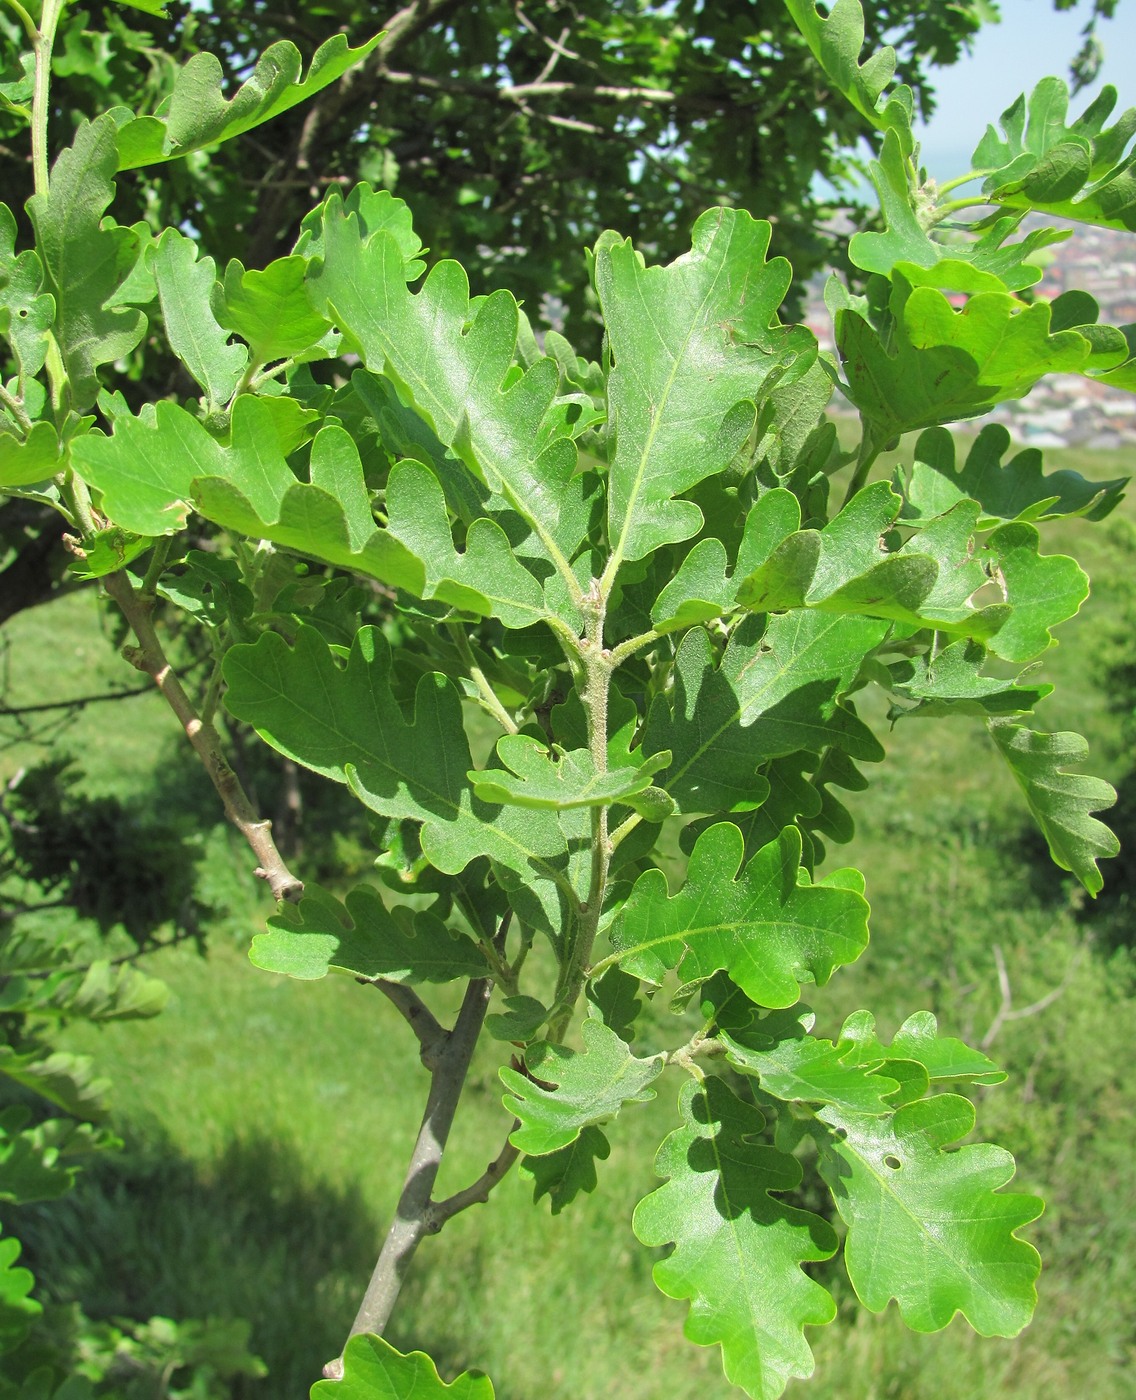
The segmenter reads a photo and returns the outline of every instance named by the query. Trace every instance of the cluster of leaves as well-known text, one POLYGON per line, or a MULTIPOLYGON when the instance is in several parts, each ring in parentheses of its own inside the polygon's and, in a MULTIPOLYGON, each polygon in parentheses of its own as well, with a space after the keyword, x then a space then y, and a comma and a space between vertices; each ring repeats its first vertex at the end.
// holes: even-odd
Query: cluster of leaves
MULTIPOLYGON (((1029 208, 1124 224, 1128 120, 1104 129, 1108 97, 1068 129, 1045 91, 979 147, 995 220, 954 229, 921 184, 911 132, 912 99, 888 50, 860 63, 865 21, 856 0, 840 0, 824 19, 804 0, 786 3, 828 79, 883 136, 875 171, 886 227, 852 240, 849 256, 870 276, 864 296, 831 285, 838 359, 820 354, 809 331, 780 322, 792 269, 770 253, 771 224, 722 207, 697 219, 688 253, 657 265, 615 232, 599 237, 589 262, 606 338, 601 362, 584 359, 555 331, 538 341, 512 293, 474 294, 458 262, 430 266, 405 202, 367 184, 331 195, 305 218, 293 250, 260 269, 215 265, 184 232, 119 226, 107 217, 119 171, 239 134, 366 52, 345 47, 222 100, 216 72, 199 63, 189 99, 146 119, 107 114, 82 127, 28 207, 38 244, 17 254, 14 217, 0 224, 0 304, 15 371, 3 388, 0 487, 59 509, 82 534, 81 574, 151 602, 158 595, 209 629, 222 664, 203 701, 207 720, 218 700, 290 760, 345 786, 373 816, 379 881, 337 895, 311 886, 253 942, 257 966, 304 979, 336 971, 387 986, 493 979, 505 999, 485 1024, 501 1043, 511 1147, 555 1212, 597 1186, 607 1123, 673 1068, 683 1075, 678 1122, 655 1159, 662 1185, 639 1203, 633 1227, 645 1245, 671 1249, 654 1271, 662 1292, 688 1301, 690 1339, 721 1346, 728 1379, 763 1400, 813 1369, 805 1328, 832 1320, 835 1302, 805 1268, 839 1249, 861 1302, 934 1332, 960 1313, 983 1335, 1013 1336, 1030 1318, 1039 1259, 1017 1232, 1041 1211, 1036 1198, 1006 1191, 1014 1162, 1000 1147, 967 1143, 975 1113, 959 1087, 997 1083, 999 1069, 917 1012, 888 1043, 861 1011, 831 1041, 817 1036, 801 994, 860 956, 869 938, 863 876, 818 865, 853 829, 843 797, 885 753, 853 698, 870 687, 885 694, 894 720, 958 717, 986 724, 1059 863, 1095 894, 1115 839, 1092 814, 1113 800, 1108 785, 1072 772, 1084 741, 1035 729, 1028 718, 1050 689, 1026 672, 1088 593, 1074 560, 1041 552, 1039 524, 1062 515, 1105 516, 1125 485, 1053 473, 988 429, 959 466, 947 424, 977 417, 1059 370, 1131 387, 1130 333, 1102 326, 1085 294, 1027 304, 1044 230, 1010 241, 1029 208), (151 318, 199 392, 131 409, 103 376, 141 341, 151 318), (868 479, 880 451, 910 429, 924 430, 891 482, 868 479), (859 448, 845 452, 827 410, 835 393, 858 410, 859 448), (785 1200, 810 1171, 844 1226, 785 1200), (230 553, 184 552, 191 515, 224 531, 230 553), (371 583, 387 605, 380 625, 365 625, 345 573, 371 583), (266 583, 279 551, 317 566, 303 584, 266 583), (675 1016, 637 1043, 643 995, 668 999, 675 1016), (678 888, 663 873, 676 839, 688 859, 678 888), (527 957, 538 936, 549 945, 553 978, 527 957), (140 595, 125 568, 146 557, 140 595)), ((341 1389, 350 1396, 492 1394, 472 1373, 446 1388, 429 1365, 366 1337, 348 1347, 341 1389)))
MULTIPOLYGON (((856 110, 823 100, 825 84, 789 15, 777 4, 744 15, 688 2, 655 13, 625 1, 516 9, 511 0, 429 0, 409 16, 348 0, 311 7, 242 4, 229 0, 198 7, 174 1, 164 21, 159 7, 84 6, 70 18, 58 47, 55 92, 67 115, 121 108, 148 115, 169 98, 184 64, 198 78, 225 68, 248 74, 258 54, 264 71, 280 72, 340 34, 368 36, 390 15, 389 30, 356 79, 326 89, 250 141, 155 168, 141 166, 123 183, 122 204, 161 227, 192 221, 215 256, 264 262, 284 246, 311 200, 310 185, 368 179, 404 193, 440 249, 467 257, 474 279, 501 278, 534 307, 546 293, 563 299, 577 322, 587 303, 574 248, 561 234, 561 210, 571 207, 579 242, 615 226, 670 258, 681 252, 689 224, 700 209, 722 200, 781 215, 784 239, 805 273, 817 267, 830 240, 817 230, 824 217, 812 184, 815 173, 839 179, 866 124, 856 110)), ((889 0, 871 8, 871 40, 898 43, 903 73, 927 113, 934 106, 930 65, 955 62, 989 11, 973 0, 949 8, 889 0)), ((0 20, 12 49, 10 98, 26 110, 31 96, 25 37, 5 11, 0 20)), ((0 178, 11 199, 27 182, 26 164, 0 150, 0 178)), ((0 112, 0 138, 8 150, 19 149, 21 115, 0 112)))

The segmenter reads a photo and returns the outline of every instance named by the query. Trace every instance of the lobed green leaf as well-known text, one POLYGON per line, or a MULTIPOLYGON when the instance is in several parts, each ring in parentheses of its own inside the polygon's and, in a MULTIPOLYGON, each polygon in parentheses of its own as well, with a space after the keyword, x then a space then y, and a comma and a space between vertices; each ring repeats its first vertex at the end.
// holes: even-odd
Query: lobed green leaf
POLYGON ((98 392, 97 367, 127 356, 141 340, 147 324, 144 314, 132 307, 113 304, 138 257, 140 241, 135 231, 115 225, 103 227, 103 217, 114 196, 115 150, 115 121, 108 113, 92 123, 82 122, 71 146, 61 152, 51 170, 48 193, 34 195, 26 205, 35 229, 44 276, 44 292, 53 296, 55 308, 54 333, 69 381, 72 407, 80 413, 94 403, 98 392))
POLYGON ((639 877, 611 929, 612 961, 645 980, 659 985, 668 970, 679 967, 683 982, 700 981, 723 969, 752 1001, 766 1007, 787 1007, 798 1001, 801 981, 823 985, 837 967, 853 962, 868 944, 867 907, 861 888, 848 887, 855 872, 839 871, 813 886, 801 866, 801 836, 790 826, 743 865, 744 837, 735 825, 723 821, 702 832, 693 848, 683 887, 671 898, 663 872, 652 868, 639 877))
POLYGON ((642 558, 661 546, 694 536, 703 525, 702 513, 694 503, 673 498, 726 467, 753 431, 757 404, 785 372, 803 373, 815 355, 815 343, 807 331, 781 328, 776 314, 791 281, 791 269, 784 258, 765 263, 772 227, 742 211, 719 209, 703 214, 694 226, 691 252, 665 267, 648 267, 629 242, 609 233, 600 238, 595 251, 595 277, 613 363, 608 376, 609 417, 617 447, 609 469, 608 530, 614 565, 642 558))
POLYGON ((671 755, 666 752, 654 754, 636 767, 622 766, 599 773, 589 752, 583 749, 553 754, 530 735, 504 735, 496 744, 497 755, 511 771, 487 769, 468 773, 478 797, 486 801, 535 808, 569 809, 578 807, 609 806, 643 794, 651 787, 653 775, 669 764, 671 755))
POLYGON ((457 262, 437 263, 416 295, 408 289, 404 243, 384 224, 369 232, 362 218, 333 196, 324 208, 322 232, 323 261, 312 277, 313 300, 361 351, 367 368, 386 375, 447 448, 527 523, 533 535, 518 552, 547 560, 565 577, 569 572, 568 562, 588 530, 595 480, 576 472, 576 452, 565 416, 556 404, 558 373, 552 359, 541 359, 519 376, 513 372, 519 326, 518 305, 508 292, 497 292, 471 307, 467 275, 457 262))
POLYGON ((224 95, 225 75, 216 56, 205 51, 194 55, 178 69, 173 89, 153 116, 135 116, 126 108, 117 108, 112 115, 117 122, 117 170, 126 170, 178 158, 236 137, 284 112, 322 90, 372 53, 384 35, 380 34, 353 50, 344 34, 335 34, 318 48, 304 77, 300 51, 286 39, 273 44, 257 59, 251 75, 228 100, 224 95))
POLYGON ((1087 338, 1069 329, 1050 334, 1050 305, 1041 301, 1027 307, 1008 293, 985 291, 972 296, 961 310, 955 310, 947 296, 932 286, 914 286, 898 268, 893 274, 889 306, 891 332, 883 335, 852 305, 836 311, 836 339, 852 400, 883 443, 907 431, 980 415, 997 404, 1022 397, 1046 374, 1084 370, 1093 350, 1087 338))
POLYGON ((953 1094, 941 1094, 902 1106, 890 1117, 866 1116, 828 1105, 818 1117, 831 1131, 817 1134, 821 1149, 821 1170, 848 1230, 843 1257, 860 1301, 872 1311, 882 1311, 894 1297, 906 1324, 918 1331, 940 1331, 960 1311, 983 1336, 1014 1336, 1028 1323, 1036 1302, 1035 1282, 1041 1265, 1035 1248, 1016 1237, 1016 1231, 1040 1215, 1043 1203, 1033 1196, 999 1193, 1015 1172, 1011 1154, 988 1143, 949 1147, 972 1130, 976 1116, 969 1101, 953 1094))
POLYGON ((882 1115, 892 1110, 891 1097, 900 1086, 898 1081, 878 1071, 883 1055, 875 1064, 860 1055, 852 1044, 819 1039, 810 1034, 814 1017, 806 1009, 796 1008, 788 1012, 776 1012, 764 1017, 753 1016, 748 1024, 719 1030, 716 1036, 725 1047, 729 1062, 744 1073, 756 1076, 763 1090, 781 1100, 820 1104, 831 1104, 855 1113, 882 1115))
POLYGON ((826 1289, 803 1272, 802 1264, 829 1258, 837 1247, 836 1235, 821 1217, 788 1205, 780 1196, 800 1184, 802 1168, 795 1158, 758 1139, 766 1121, 758 1109, 737 1099, 722 1079, 685 1083, 679 1099, 683 1125, 664 1141, 655 1160, 655 1172, 668 1181, 637 1204, 633 1225, 638 1239, 652 1248, 673 1244, 673 1253, 654 1265, 654 1281, 667 1296, 691 1300, 684 1333, 701 1346, 721 1344, 726 1378, 756 1400, 776 1400, 790 1378, 811 1376, 815 1364, 803 1328, 831 1322, 837 1310, 826 1289))
POLYGON ((505 1065, 498 1073, 509 1092, 502 1101, 507 1111, 516 1116, 520 1124, 510 1134, 510 1142, 533 1157, 554 1153, 574 1142, 585 1128, 611 1120, 626 1103, 646 1102, 656 1096, 650 1086, 662 1071, 666 1057, 660 1054, 642 1060, 632 1055, 627 1045, 599 1019, 587 1018, 582 1027, 584 1050, 580 1052, 542 1041, 525 1051, 524 1073, 505 1065))
POLYGON ((308 883, 299 905, 285 905, 268 920, 269 932, 254 937, 249 958, 258 968, 304 980, 319 979, 332 970, 371 980, 381 978, 404 983, 449 981, 490 975, 484 954, 469 937, 447 927, 438 917, 427 911, 415 913, 403 906, 388 911, 374 887, 363 885, 350 890, 343 903, 322 888, 308 883))
POLYGON ((1115 789, 1101 779, 1065 771, 1069 765, 1084 763, 1089 747, 1080 735, 1070 732, 1052 734, 1034 731, 1005 720, 991 720, 988 727, 995 744, 1009 766, 1049 846, 1054 863, 1074 874, 1091 895, 1097 895, 1104 883, 1096 861, 1116 855, 1121 847, 1112 832, 1091 814, 1116 803, 1115 789))
POLYGON ((344 1352, 344 1373, 341 1379, 319 1381, 310 1389, 311 1400, 493 1400, 494 1393, 491 1381, 480 1372, 466 1371, 449 1385, 442 1381, 431 1358, 420 1352, 402 1354, 379 1336, 362 1334, 350 1338, 344 1352))
POLYGON ((170 347, 205 393, 207 407, 214 411, 230 401, 247 366, 247 351, 243 346, 231 343, 228 335, 212 314, 210 304, 216 284, 214 259, 207 257, 198 258, 197 244, 176 229, 170 228, 155 243, 150 260, 170 347))
POLYGON ((610 1154, 610 1144, 601 1129, 588 1124, 571 1143, 551 1153, 523 1157, 518 1168, 521 1176, 532 1180, 534 1204, 547 1195, 552 1215, 558 1215, 581 1194, 594 1191, 598 1183, 596 1162, 607 1160, 610 1154))
POLYGON ((835 0, 827 15, 822 17, 812 0, 785 0, 788 10, 823 70, 849 102, 870 122, 880 130, 895 129, 903 135, 908 153, 911 143, 912 93, 908 87, 900 85, 881 103, 881 98, 895 75, 896 51, 888 46, 871 55, 861 64, 859 58, 865 39, 864 14, 858 0, 835 0))
POLYGON ((940 516, 966 498, 981 505, 978 528, 985 529, 999 522, 1038 521, 1074 515, 1100 521, 1121 501, 1128 478, 1091 482, 1073 470, 1063 469, 1044 475, 1041 451, 1026 447, 1004 462, 1011 435, 1002 424, 986 424, 970 447, 965 462, 957 465, 954 437, 944 428, 930 428, 919 435, 909 473, 897 468, 896 484, 904 496, 902 520, 914 522, 940 516))
POLYGON ((681 642, 675 658, 673 695, 655 699, 648 714, 641 745, 644 754, 671 751, 671 764, 659 781, 684 813, 740 812, 759 806, 768 794, 768 781, 756 771, 767 760, 802 751, 817 754, 834 745, 859 760, 879 761, 884 754, 873 734, 840 699, 854 681, 864 659, 887 635, 888 622, 857 615, 844 616, 802 611, 747 619, 735 628, 719 663, 706 631, 694 628, 681 642))
POLYGON ((1046 76, 1036 86, 1028 98, 1021 96, 1001 115, 1001 136, 991 124, 972 156, 973 170, 986 175, 982 193, 995 203, 1117 229, 1136 230, 1136 174, 1130 145, 1136 130, 1136 108, 1127 109, 1111 127, 1104 124, 1117 103, 1116 89, 1107 84, 1081 115, 1067 126, 1068 88, 1062 79, 1046 76))
POLYGON ((233 647, 225 657, 226 706, 236 717, 254 726, 268 743, 306 767, 348 785, 369 808, 383 816, 422 822, 421 845, 430 863, 446 874, 457 874, 480 854, 530 882, 546 882, 567 892, 567 848, 555 813, 486 804, 474 795, 466 776, 472 765, 457 690, 442 674, 425 675, 418 683, 411 720, 405 718, 391 687, 391 650, 379 630, 367 627, 358 632, 344 666, 316 630, 302 625, 291 648, 278 634, 266 633, 255 644, 233 647))

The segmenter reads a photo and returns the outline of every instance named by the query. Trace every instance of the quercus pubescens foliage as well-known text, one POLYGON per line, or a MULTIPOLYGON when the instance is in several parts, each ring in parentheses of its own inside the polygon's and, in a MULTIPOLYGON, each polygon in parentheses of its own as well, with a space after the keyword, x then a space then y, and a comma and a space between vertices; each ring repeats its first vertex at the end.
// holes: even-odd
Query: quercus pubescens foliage
POLYGON ((255 965, 306 980, 339 971, 382 988, 416 1031, 434 1085, 402 1199, 344 1356, 312 1394, 491 1396, 490 1382, 470 1373, 447 1387, 424 1358, 400 1356, 379 1339, 418 1241, 489 1192, 515 1160, 556 1213, 601 1185, 609 1122, 680 1079, 678 1118, 655 1158, 660 1182, 634 1213, 639 1239, 671 1250, 654 1270, 661 1291, 688 1302, 691 1340, 721 1346, 727 1378, 762 1400, 813 1369, 806 1329, 836 1315, 831 1294, 805 1267, 838 1251, 861 1302, 934 1332, 960 1313, 983 1335, 1013 1336, 1030 1318, 1039 1259, 1020 1233, 1041 1202, 1008 1188, 1014 1162, 1000 1147, 968 1142, 975 1114, 959 1087, 997 1083, 999 1069, 916 1012, 886 1045, 865 1011, 823 1040, 800 998, 860 955, 869 940, 864 876, 851 868, 820 872, 825 839, 848 840, 852 819, 836 790, 859 790, 885 751, 854 698, 869 685, 887 694, 892 719, 947 717, 987 724, 1060 864, 1094 894, 1116 842, 1093 814, 1113 801, 1108 785, 1066 770, 1085 756, 1079 736, 1035 730, 1029 717, 1051 688, 1007 673, 1040 657, 1088 593, 1075 561, 1043 551, 1038 521, 1111 510, 1125 485, 1052 472, 989 427, 964 454, 943 425, 973 418, 1057 370, 1128 382, 1132 332, 1100 326, 1090 297, 1024 303, 1044 232, 1012 239, 1028 208, 1123 224, 1128 118, 1105 130, 1106 99, 1068 128, 1048 87, 978 147, 985 197, 1008 212, 971 230, 920 186, 907 90, 889 88, 893 59, 860 55, 864 24, 856 0, 839 0, 827 18, 793 0, 788 6, 835 86, 885 134, 874 174, 886 227, 851 241, 866 289, 830 288, 838 357, 777 315, 793 276, 762 219, 721 207, 696 221, 688 254, 657 267, 615 232, 599 238, 590 263, 606 336, 603 363, 584 362, 561 335, 538 339, 509 291, 474 296, 457 262, 430 266, 405 203, 367 186, 330 197, 306 218, 293 252, 264 269, 218 268, 183 232, 123 229, 106 220, 116 170, 234 137, 332 78, 366 50, 321 50, 304 81, 287 53, 269 84, 222 100, 212 67, 199 62, 158 116, 99 116, 57 157, 30 206, 38 246, 16 253, 14 219, 0 215, 0 301, 14 372, 3 388, 0 488, 54 503, 81 535, 82 572, 103 579, 138 638, 131 658, 161 683, 283 905, 252 945, 255 965), (212 715, 222 688, 225 707, 283 755, 348 788, 375 816, 378 883, 302 895, 221 757, 212 715), (482 1031, 501 1042, 505 1146, 480 1183, 437 1201, 432 1185, 472 1050, 482 1031), (139 342, 151 320, 201 392, 130 411, 99 374, 139 342), (210 631, 220 665, 200 709, 172 686, 151 617, 159 596, 210 631), (442 1028, 413 985, 465 982, 458 1021, 442 1028), (859 411, 860 443, 846 452, 825 412, 838 394, 859 411), (186 549, 192 515, 210 523, 232 562, 186 549), (918 428, 891 481, 868 479, 882 449, 918 428), (832 1194, 827 1218, 793 1201, 806 1171, 832 1194), (338 569, 376 585, 378 604, 347 605, 338 569), (302 596, 266 563, 283 555, 309 571, 302 596), (678 884, 663 873, 676 832, 688 862, 678 884), (539 938, 552 958, 527 960, 539 938))

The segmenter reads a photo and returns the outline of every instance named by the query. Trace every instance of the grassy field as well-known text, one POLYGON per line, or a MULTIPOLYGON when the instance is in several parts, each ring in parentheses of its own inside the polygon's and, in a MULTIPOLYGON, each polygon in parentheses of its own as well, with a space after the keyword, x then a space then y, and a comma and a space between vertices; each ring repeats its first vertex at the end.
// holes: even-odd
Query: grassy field
MULTIPOLYGON (((873 944, 860 963, 812 999, 827 1031, 853 1006, 871 1005, 887 1032, 914 1009, 933 1008, 948 1032, 984 1037, 1000 1004, 992 945, 1003 950, 1017 1008, 1061 988, 1046 1010, 1005 1023, 990 1049, 1013 1073, 1009 1085, 981 1094, 980 1126, 1019 1155, 1019 1184, 1048 1198, 1047 1215, 1030 1232, 1047 1259, 1037 1322, 1016 1341, 981 1341, 959 1321, 935 1338, 909 1335, 894 1315, 868 1316, 834 1275, 841 1317, 813 1338, 819 1372, 804 1394, 820 1400, 1060 1400, 1075 1393, 1111 1400, 1133 1396, 1136 1172, 1130 1145, 1136 1080, 1129 1063, 1136 1022, 1132 967, 1123 938, 1098 936, 1068 883, 1052 875, 1024 831, 1025 815, 986 740, 971 721, 885 724, 881 707, 865 707, 890 752, 870 791, 849 799, 860 825, 853 845, 830 853, 829 865, 859 864, 873 902, 873 944)), ((343 978, 305 985, 254 971, 244 954, 269 905, 248 879, 249 857, 221 826, 203 832, 207 897, 222 912, 211 927, 208 958, 178 949, 146 960, 172 987, 171 1006, 157 1021, 68 1031, 66 1045, 93 1053, 111 1080, 125 1152, 92 1168, 72 1196, 14 1219, 30 1263, 60 1301, 79 1299, 92 1315, 247 1316, 270 1378, 235 1382, 232 1400, 297 1400, 341 1342, 376 1253, 417 1124, 426 1082, 405 1029, 379 994, 343 978)), ((653 1186, 652 1151, 672 1125, 679 1078, 664 1077, 657 1099, 620 1119, 598 1193, 552 1219, 516 1175, 422 1248, 390 1337, 431 1351, 446 1375, 472 1364, 492 1374, 500 1400, 726 1400, 718 1354, 683 1342, 684 1305, 662 1298, 650 1282, 652 1255, 631 1236, 632 1205, 653 1186)), ((1096 580, 1093 597, 1042 668, 1060 687, 1037 717, 1045 728, 1076 727, 1094 742, 1093 771, 1119 782, 1129 765, 1098 674, 1131 596, 1136 513, 1127 506, 1100 526, 1071 522, 1047 533, 1045 548, 1073 551, 1096 580)), ((152 697, 87 709, 55 743, 81 757, 90 789, 201 811, 201 780, 181 758, 171 718, 152 697)), ((1 633, 9 706, 93 691, 124 679, 88 592, 19 618, 1 633)), ((455 1189, 480 1173, 507 1130, 492 1043, 484 1048, 460 1111, 440 1190, 455 1189)), ((1047 469, 1072 464, 1099 478, 1123 473, 1123 461, 1053 455, 1047 469)), ((0 780, 43 751, 27 742, 0 749, 0 780)))

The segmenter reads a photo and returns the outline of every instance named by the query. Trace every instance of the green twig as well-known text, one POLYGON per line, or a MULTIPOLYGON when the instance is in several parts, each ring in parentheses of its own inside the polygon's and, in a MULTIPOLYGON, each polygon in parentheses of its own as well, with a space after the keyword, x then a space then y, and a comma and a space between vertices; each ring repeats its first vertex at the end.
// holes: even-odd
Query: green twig
POLYGON ((156 594, 157 584, 167 565, 173 542, 173 536, 166 536, 158 539, 153 548, 140 591, 144 597, 153 598, 156 594))
POLYGON ((509 734, 518 734, 519 727, 505 709, 479 665, 469 643, 464 626, 459 623, 447 623, 447 629, 454 642, 471 678, 474 682, 481 697, 483 706, 509 734))
POLYGON ((620 844, 640 823, 643 819, 639 813, 631 813, 610 836, 610 844, 613 852, 620 844))
POLYGON ((951 201, 934 209, 931 225, 937 225, 956 213, 968 208, 989 205, 992 201, 987 197, 980 195, 963 198, 951 201))
POLYGON ((9 411, 26 434, 32 428, 32 422, 26 411, 22 401, 10 393, 4 385, 0 382, 0 401, 9 411))
POLYGON ((941 196, 974 180, 982 178, 982 172, 971 170, 964 174, 938 185, 938 194, 941 196))
POLYGON ((39 27, 32 26, 35 63, 31 126, 34 188, 36 195, 47 196, 49 187, 48 128, 51 59, 57 29, 67 0, 44 0, 42 16, 39 27))
POLYGON ((39 36, 37 28, 29 13, 18 0, 5 0, 11 10, 16 14, 24 28, 34 48, 39 36))
POLYGON ((225 652, 219 638, 214 643, 214 664, 200 707, 202 723, 206 725, 213 725, 223 686, 223 664, 225 652))
POLYGON ((69 498, 73 517, 85 537, 89 537, 98 533, 100 526, 94 514, 89 491, 85 482, 72 469, 66 473, 66 494, 69 498))
POLYGON ((635 637, 631 638, 612 649, 610 656, 610 663, 613 668, 617 667, 638 651, 660 639, 662 635, 654 628, 635 637))

